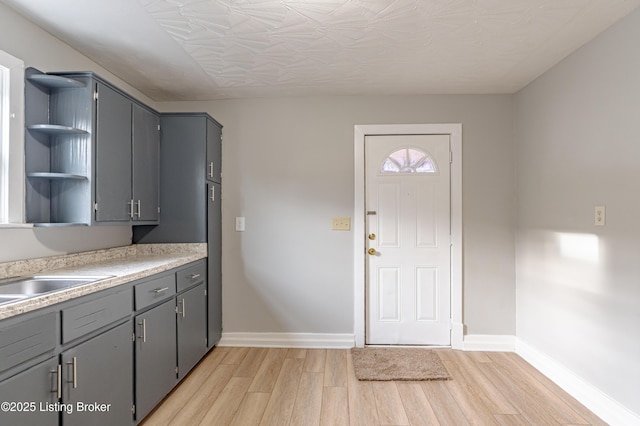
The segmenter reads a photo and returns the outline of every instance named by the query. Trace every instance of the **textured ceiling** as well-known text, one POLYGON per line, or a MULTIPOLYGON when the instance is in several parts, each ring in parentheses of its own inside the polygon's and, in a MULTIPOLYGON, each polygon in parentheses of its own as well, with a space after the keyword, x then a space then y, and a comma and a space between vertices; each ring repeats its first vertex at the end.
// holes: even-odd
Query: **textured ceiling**
POLYGON ((639 5, 639 0, 198 0, 1 0, 156 100, 195 100, 263 96, 350 94, 498 93, 515 92, 639 5))

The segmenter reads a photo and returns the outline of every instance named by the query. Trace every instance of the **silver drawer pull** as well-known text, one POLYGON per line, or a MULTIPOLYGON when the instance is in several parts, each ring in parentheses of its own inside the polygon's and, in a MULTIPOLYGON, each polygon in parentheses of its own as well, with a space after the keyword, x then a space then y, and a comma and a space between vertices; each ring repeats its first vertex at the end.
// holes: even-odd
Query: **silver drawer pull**
POLYGON ((154 293, 158 294, 166 291, 170 288, 166 287, 163 287, 165 288, 158 288, 153 290, 154 292, 154 293))
POLYGON ((210 162, 209 165, 209 175, 212 179, 214 176, 214 162, 210 162))
POLYGON ((191 274, 190 276, 190 280, 191 279, 193 280, 198 278, 202 275, 198 274, 191 274))

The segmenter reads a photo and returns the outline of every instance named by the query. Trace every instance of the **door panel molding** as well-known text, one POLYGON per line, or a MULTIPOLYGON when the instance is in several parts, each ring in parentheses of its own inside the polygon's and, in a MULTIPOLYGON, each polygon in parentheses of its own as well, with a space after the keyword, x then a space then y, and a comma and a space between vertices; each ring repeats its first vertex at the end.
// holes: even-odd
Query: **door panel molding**
POLYGON ((354 130, 354 192, 355 196, 354 203, 353 228, 354 246, 354 327, 356 347, 363 347, 365 343, 365 296, 366 292, 365 267, 365 175, 364 146, 366 135, 444 134, 450 136, 452 159, 451 168, 451 260, 451 346, 455 349, 463 349, 462 258, 462 123, 447 123, 445 124, 371 125, 355 125, 354 130))

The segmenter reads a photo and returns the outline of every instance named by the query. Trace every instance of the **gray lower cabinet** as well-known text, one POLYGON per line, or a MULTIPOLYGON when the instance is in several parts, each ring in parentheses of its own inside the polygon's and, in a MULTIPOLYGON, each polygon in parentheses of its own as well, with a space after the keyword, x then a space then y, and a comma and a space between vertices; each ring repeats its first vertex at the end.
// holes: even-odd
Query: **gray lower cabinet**
POLYGON ((0 382, 0 401, 11 404, 8 411, 4 409, 0 414, 0 424, 16 426, 54 426, 58 425, 59 411, 55 405, 58 401, 57 391, 58 357, 56 356, 46 361, 36 365, 10 378, 0 382))
POLYGON ((164 396, 170 392, 177 382, 176 373, 177 364, 176 355, 176 311, 175 298, 171 298, 159 305, 135 317, 135 333, 136 337, 135 350, 135 391, 136 419, 140 420, 146 416, 164 396))
POLYGON ((177 310, 178 378, 181 379, 194 367, 207 351, 206 336, 206 305, 205 284, 203 283, 176 296, 177 310))
POLYGON ((63 426, 76 425, 108 426, 133 424, 132 406, 133 396, 132 380, 133 376, 133 349, 131 339, 131 320, 62 353, 61 357, 62 375, 62 400, 64 404, 72 404, 73 412, 62 411, 62 422, 63 426))

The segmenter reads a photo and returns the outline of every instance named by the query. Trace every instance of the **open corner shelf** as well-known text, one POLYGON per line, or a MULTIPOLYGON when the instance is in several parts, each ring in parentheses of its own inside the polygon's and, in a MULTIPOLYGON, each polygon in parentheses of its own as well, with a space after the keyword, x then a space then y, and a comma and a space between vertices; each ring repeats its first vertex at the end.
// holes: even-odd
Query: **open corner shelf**
POLYGON ((53 180, 70 179, 81 180, 85 180, 89 179, 86 176, 74 174, 66 173, 44 172, 31 172, 26 175, 31 178, 36 178, 53 180))
POLYGON ((35 227, 45 227, 49 228, 58 227, 77 227, 88 226, 88 224, 86 223, 33 223, 34 228, 35 227))
POLYGON ((85 83, 69 78, 60 76, 45 74, 34 74, 27 77, 28 80, 44 88, 50 89, 73 88, 77 88, 86 87, 85 83))
POLYGON ((50 124, 35 124, 27 126, 27 129, 34 132, 42 133, 50 135, 75 134, 79 134, 80 135, 84 134, 88 134, 88 132, 84 130, 72 127, 60 125, 50 124))

